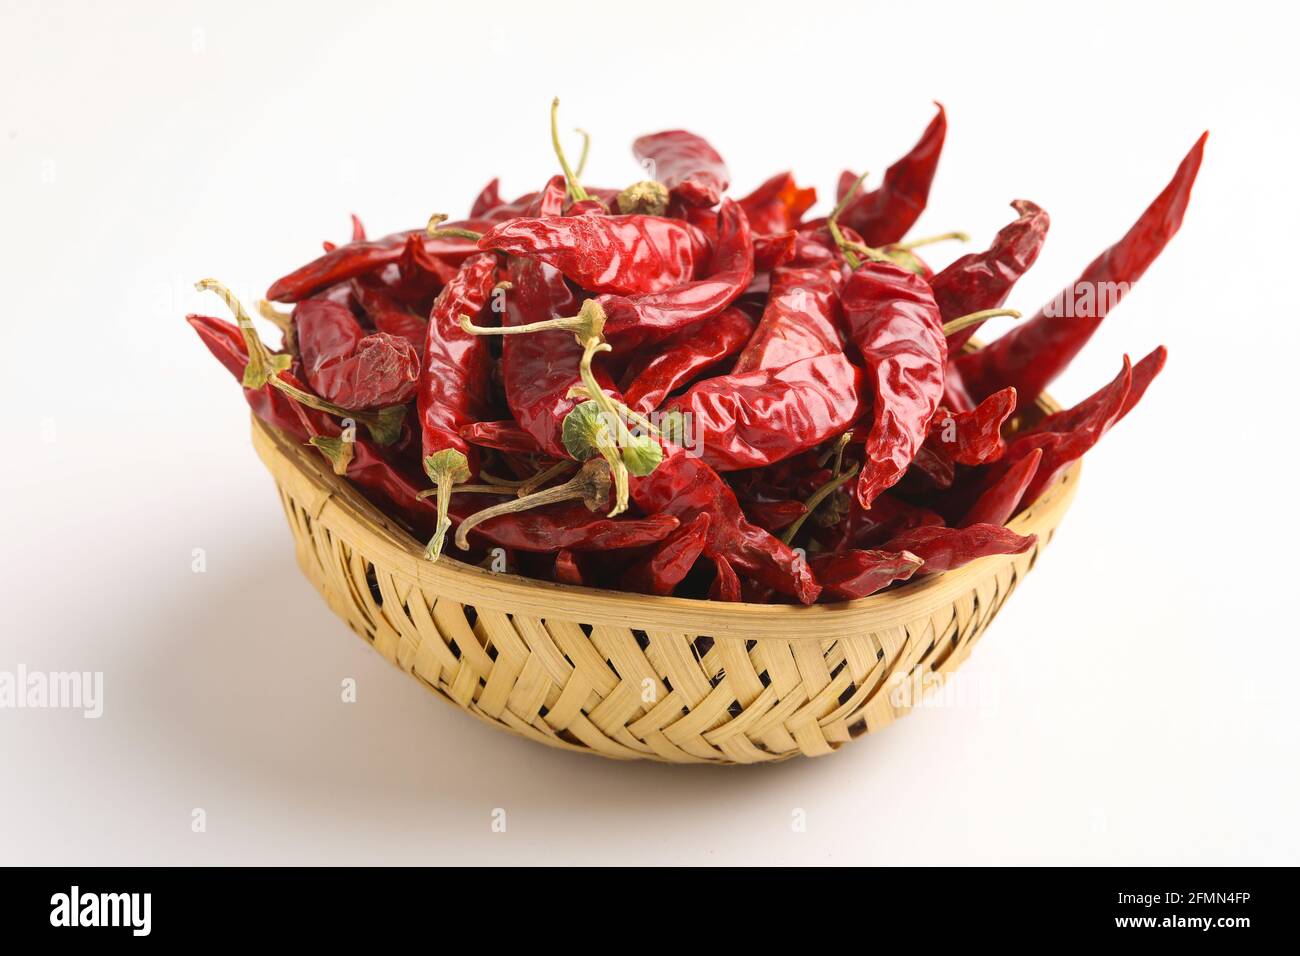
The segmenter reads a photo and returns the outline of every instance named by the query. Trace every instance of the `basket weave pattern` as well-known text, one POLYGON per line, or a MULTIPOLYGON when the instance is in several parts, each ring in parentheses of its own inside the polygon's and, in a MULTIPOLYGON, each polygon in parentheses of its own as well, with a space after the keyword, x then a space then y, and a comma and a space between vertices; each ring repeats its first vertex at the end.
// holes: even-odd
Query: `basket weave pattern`
POLYGON ((317 453, 254 420, 254 446, 276 480, 303 572, 340 617, 382 655, 431 690, 482 720, 551 746, 623 759, 641 758, 677 763, 753 763, 830 753, 857 736, 884 728, 909 710, 912 700, 892 691, 902 679, 929 689, 957 668, 1049 540, 1075 493, 1078 463, 1010 524, 1017 533, 1039 535, 1038 545, 1022 555, 993 557, 871 597, 839 605, 765 606, 650 597, 567 586, 489 572, 445 557, 435 564, 422 559, 423 547, 331 472, 317 453))

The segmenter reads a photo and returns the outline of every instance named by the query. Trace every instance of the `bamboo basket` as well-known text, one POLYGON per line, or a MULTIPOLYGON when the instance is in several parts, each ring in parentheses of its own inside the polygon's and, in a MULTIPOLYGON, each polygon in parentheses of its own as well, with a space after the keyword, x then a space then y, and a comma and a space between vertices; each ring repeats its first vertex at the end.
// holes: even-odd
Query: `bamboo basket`
MULTIPOLYGON (((384 657, 440 696, 492 725, 554 747, 622 759, 642 758, 674 763, 748 764, 832 753, 852 738, 882 729, 907 712, 916 700, 891 691, 907 680, 910 687, 933 688, 965 660, 974 644, 1051 538, 1073 497, 1080 470, 1076 463, 1009 525, 1019 534, 1038 534, 1037 545, 1022 555, 992 557, 867 598, 833 605, 755 605, 636 595, 550 583, 469 566, 445 556, 435 564, 423 559, 423 546, 333 473, 319 454, 254 419, 253 444, 276 481, 303 572, 339 616, 384 657)), ((1041 399, 1037 412, 1056 411, 1050 399, 1041 399)))

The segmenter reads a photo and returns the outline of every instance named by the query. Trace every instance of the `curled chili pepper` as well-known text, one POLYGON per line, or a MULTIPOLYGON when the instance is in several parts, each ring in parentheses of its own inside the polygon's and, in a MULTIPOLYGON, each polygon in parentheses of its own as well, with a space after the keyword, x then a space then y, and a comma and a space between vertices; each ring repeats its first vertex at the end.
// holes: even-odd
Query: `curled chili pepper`
POLYGON ((817 191, 812 188, 799 188, 791 172, 783 172, 770 178, 738 202, 745 212, 755 235, 778 233, 797 228, 803 216, 817 201, 817 191))
POLYGON ((865 443, 865 462, 857 484, 858 500, 867 509, 877 495, 901 479, 928 433, 929 426, 942 398, 947 351, 937 304, 923 278, 890 263, 876 261, 863 263, 846 281, 841 300, 849 338, 863 358, 873 394, 872 425, 865 443))
POLYGON ((898 552, 854 549, 840 553, 817 555, 809 560, 819 582, 824 588, 822 596, 846 600, 860 598, 872 594, 897 581, 907 580, 923 565, 923 559, 906 551, 898 552))
POLYGON ((999 525, 975 524, 960 528, 952 528, 932 525, 914 528, 895 537, 881 547, 886 551, 909 551, 922 561, 921 573, 937 573, 954 569, 983 557, 1005 554, 1020 554, 1033 547, 1037 539, 1035 535, 1021 536, 999 525))
POLYGON ((348 408, 364 410, 404 404, 415 395, 419 375, 419 357, 415 348, 407 339, 380 332, 365 334, 351 312, 344 307, 326 300, 308 299, 298 304, 294 311, 295 332, 306 378, 314 391, 327 401, 348 408))
MULTIPOLYGON (((1027 200, 1016 200, 1011 204, 1018 214, 1018 218, 1000 230, 987 250, 962 256, 932 278, 930 283, 944 323, 969 314, 1001 308, 1016 282, 1036 261, 1050 225, 1050 218, 1045 211, 1027 200)), ((955 355, 977 330, 979 324, 972 324, 947 337, 949 352, 955 355)))
POLYGON ((753 279, 754 261, 752 235, 743 210, 730 199, 724 199, 717 216, 717 238, 708 276, 663 291, 633 296, 604 295, 599 298, 607 316, 606 334, 612 339, 619 339, 625 346, 658 341, 690 325, 718 314, 743 293, 753 279))
POLYGON ((842 351, 839 328, 841 324, 839 293, 843 280, 840 264, 819 244, 801 236, 796 247, 796 259, 773 271, 767 303, 757 329, 737 361, 734 371, 740 373, 783 366, 795 361, 842 351))
POLYGON ((768 368, 705 379, 665 406, 666 415, 682 414, 685 430, 697 438, 702 459, 717 471, 729 471, 764 466, 800 453, 849 428, 860 416, 859 395, 862 390, 862 373, 840 352, 795 361, 781 368, 768 368))
MULTIPOLYGON (((414 236, 422 253, 446 263, 453 268, 476 251, 475 242, 463 238, 429 237, 421 229, 389 235, 381 239, 349 243, 328 253, 274 282, 265 294, 268 300, 280 302, 297 302, 325 288, 381 269, 386 265, 398 263, 407 252, 409 239, 414 236)), ((470 220, 455 225, 473 231, 481 231, 491 224, 470 220)))
POLYGON ((674 198, 689 206, 711 207, 717 205, 730 183, 730 174, 722 158, 710 144, 701 137, 683 130, 671 130, 639 137, 633 144, 633 154, 647 171, 651 179, 665 186, 674 198))
POLYGON ((624 295, 662 292, 692 279, 709 254, 709 243, 701 231, 679 220, 645 215, 590 216, 557 216, 513 218, 493 227, 478 241, 479 248, 541 261, 561 271, 566 277, 593 292, 624 295))
POLYGON ((955 465, 977 466, 995 461, 1006 451, 1001 429, 1016 408, 1017 397, 1014 388, 1006 388, 990 396, 973 410, 952 412, 942 406, 931 421, 928 436, 913 461, 913 467, 925 474, 934 485, 941 488, 949 487, 955 478, 955 465))
POLYGON ((623 576, 623 584, 626 589, 642 593, 668 595, 685 577, 702 553, 706 545, 710 516, 703 511, 658 544, 650 555, 627 568, 623 576))
POLYGON ((730 308, 714 318, 688 327, 660 343, 655 351, 643 350, 624 373, 624 401, 635 411, 647 413, 659 407, 667 396, 701 373, 717 365, 738 352, 750 340, 756 324, 738 309, 730 308))
POLYGON ((957 358, 954 363, 971 395, 978 400, 1000 387, 1015 386, 1024 401, 1032 401, 1063 371, 1091 337, 1109 311, 1142 276, 1181 225, 1199 167, 1208 134, 1203 134, 1180 164, 1172 180, 1125 235, 1086 267, 1081 276, 1032 318, 1016 326, 981 350, 957 358))
POLYGON ((417 395, 417 414, 421 431, 423 468, 437 489, 437 527, 425 555, 436 561, 450 525, 448 514, 453 484, 469 481, 478 471, 477 454, 461 435, 460 430, 487 416, 490 408, 490 355, 487 341, 462 330, 459 320, 461 315, 477 316, 486 305, 494 285, 497 263, 487 255, 467 259, 454 279, 440 293, 433 306, 428 320, 417 395))
MULTIPOLYGON (((877 247, 899 242, 924 210, 946 135, 946 114, 941 104, 936 103, 938 112, 911 151, 888 168, 880 188, 857 196, 848 204, 842 215, 843 223, 858 233, 867 245, 877 247)), ((840 177, 839 198, 847 196, 856 177, 847 171, 840 177)))

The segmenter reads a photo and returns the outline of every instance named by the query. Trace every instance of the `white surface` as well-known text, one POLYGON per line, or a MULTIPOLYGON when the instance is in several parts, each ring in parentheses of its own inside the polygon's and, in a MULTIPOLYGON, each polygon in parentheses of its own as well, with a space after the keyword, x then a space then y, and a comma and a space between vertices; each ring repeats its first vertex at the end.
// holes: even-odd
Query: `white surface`
POLYGON ((1275 863, 1300 861, 1297 806, 1294 443, 1296 137, 1294 25, 1284 4, 1093 4, 926 5, 724 4, 259 5, 151 3, 122 7, 4 2, 0 38, 0 258, 5 279, 3 398, 7 427, 0 670, 103 670, 106 713, 96 721, 66 711, 0 710, 0 863, 1275 863), (222 311, 189 284, 214 274, 253 300, 271 280, 347 234, 347 212, 358 211, 375 234, 422 224, 433 210, 461 213, 491 174, 521 193, 553 170, 545 119, 552 94, 563 97, 562 120, 595 133, 589 182, 617 185, 637 174, 627 146, 636 134, 675 125, 705 133, 730 161, 738 192, 787 167, 828 195, 842 166, 880 171, 914 141, 940 98, 951 115, 947 148, 919 234, 964 227, 981 246, 1010 218, 1009 200, 1030 197, 1052 212, 1052 236, 1010 303, 1032 311, 1123 230, 1159 190, 1203 127, 1213 132, 1184 230, 1053 392, 1074 401, 1114 375, 1121 355, 1168 344, 1171 362, 1138 411, 1089 458, 1080 494, 1058 537, 961 672, 986 692, 985 705, 924 710, 828 759, 738 770, 627 765, 553 752, 483 726, 435 699, 352 636, 300 577, 270 480, 249 447, 247 411, 232 383, 181 320, 186 311, 222 311), (358 703, 339 702, 343 678, 358 680, 358 703), (490 832, 493 808, 507 810, 507 833, 490 832), (206 549, 207 573, 191 572, 192 549, 206 549), (206 810, 207 832, 191 832, 192 808, 206 810))

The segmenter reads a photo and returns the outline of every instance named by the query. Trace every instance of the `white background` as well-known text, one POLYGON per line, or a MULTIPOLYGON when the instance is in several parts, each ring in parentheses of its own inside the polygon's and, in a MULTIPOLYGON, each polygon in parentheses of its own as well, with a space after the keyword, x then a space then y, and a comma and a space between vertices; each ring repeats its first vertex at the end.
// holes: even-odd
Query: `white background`
POLYGON ((1296 154, 1294 25, 1284 5, 716 3, 643 4, 4 4, 0 35, 0 263, 3 270, 3 608, 0 669, 104 671, 105 715, 96 722, 62 711, 0 710, 0 863, 1298 863, 1295 568, 1296 154), (1205 127, 1212 133, 1184 229, 1053 392, 1073 402, 1113 376, 1122 356, 1168 345, 1170 363, 1139 409, 1089 457, 1079 496, 1059 535, 961 672, 985 691, 983 704, 924 710, 825 759, 738 770, 629 765, 551 751, 486 727, 432 697, 351 635, 299 574, 271 481, 249 447, 247 410, 234 385, 182 321, 186 311, 223 312, 190 283, 217 275, 253 301, 270 281, 346 235, 352 210, 377 234, 422 225, 432 211, 461 214, 492 174, 510 195, 536 187, 554 168, 545 123, 555 93, 565 122, 595 133, 588 182, 615 186, 637 176, 628 145, 638 133, 679 125, 707 135, 730 162, 738 194, 786 167, 829 195, 843 166, 881 171, 916 140, 938 98, 950 111, 948 143, 918 235, 962 227, 984 246, 1021 196, 1044 205, 1054 220, 1045 252, 1009 303, 1031 312, 1130 225, 1205 127), (358 680, 358 703, 339 702, 343 678, 358 680), (489 832, 494 807, 507 810, 507 833, 489 832), (206 549, 207 573, 191 572, 192 549, 206 549), (207 832, 191 832, 192 809, 206 810, 207 832), (806 811, 807 832, 792 832, 794 810, 806 811))

